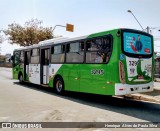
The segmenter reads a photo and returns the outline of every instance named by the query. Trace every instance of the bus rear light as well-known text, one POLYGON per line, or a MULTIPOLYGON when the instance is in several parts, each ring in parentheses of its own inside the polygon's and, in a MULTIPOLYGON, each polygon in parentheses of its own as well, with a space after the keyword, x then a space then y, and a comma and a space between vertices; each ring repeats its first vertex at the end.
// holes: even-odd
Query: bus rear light
POLYGON ((125 81, 125 77, 124 66, 122 62, 120 60, 119 65, 119 75, 121 83, 123 83, 124 85, 125 81))

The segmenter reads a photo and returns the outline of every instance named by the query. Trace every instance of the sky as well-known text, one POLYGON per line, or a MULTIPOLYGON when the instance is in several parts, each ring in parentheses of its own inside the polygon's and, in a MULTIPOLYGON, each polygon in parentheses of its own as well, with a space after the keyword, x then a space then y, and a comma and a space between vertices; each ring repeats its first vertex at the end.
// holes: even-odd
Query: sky
MULTIPOLYGON (((0 25, 0 30, 8 28, 8 24, 15 22, 24 25, 25 22, 32 19, 37 19, 43 21, 42 25, 45 27, 53 27, 56 25, 66 25, 66 23, 74 24, 74 32, 66 32, 65 28, 61 27, 57 27, 54 31, 54 35, 61 35, 65 37, 71 37, 69 38, 86 35, 93 33, 118 28, 130 28, 135 29, 142 30, 140 26, 135 19, 132 14, 127 12, 127 10, 131 10, 145 30, 147 26, 153 28, 157 28, 152 30, 152 34, 155 38, 160 37, 160 33, 158 30, 160 26, 159 8, 160 2, 159 0, 0 0, 0 16, 1 20, 0 25)), ((12 53, 15 48, 19 48, 19 46, 15 44, 13 45, 8 44, 7 40, 0 45, 1 54, 12 53)), ((160 40, 155 40, 155 51, 160 53, 160 40)))

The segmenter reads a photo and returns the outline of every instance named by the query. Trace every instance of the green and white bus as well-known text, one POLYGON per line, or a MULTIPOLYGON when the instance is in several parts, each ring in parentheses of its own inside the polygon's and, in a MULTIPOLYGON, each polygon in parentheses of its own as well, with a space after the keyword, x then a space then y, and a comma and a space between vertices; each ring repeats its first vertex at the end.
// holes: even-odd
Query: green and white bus
POLYGON ((59 94, 66 90, 69 91, 81 92, 97 94, 108 95, 123 95, 140 92, 146 92, 153 91, 153 72, 154 68, 153 43, 153 36, 145 32, 140 31, 131 29, 115 29, 113 30, 96 33, 81 37, 71 38, 52 39, 40 42, 36 45, 26 47, 19 49, 14 50, 13 57, 13 79, 17 79, 20 82, 27 82, 50 87, 54 89, 59 94))

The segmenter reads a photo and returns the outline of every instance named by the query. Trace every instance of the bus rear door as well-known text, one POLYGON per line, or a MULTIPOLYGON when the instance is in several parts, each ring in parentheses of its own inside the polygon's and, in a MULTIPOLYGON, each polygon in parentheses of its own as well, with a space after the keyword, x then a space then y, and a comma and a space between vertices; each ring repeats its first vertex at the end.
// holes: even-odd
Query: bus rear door
POLYGON ((48 48, 44 48, 46 49, 41 49, 41 68, 40 73, 41 71, 40 75, 41 73, 41 78, 40 81, 41 79, 41 84, 48 84, 49 82, 49 57, 50 49, 48 48))

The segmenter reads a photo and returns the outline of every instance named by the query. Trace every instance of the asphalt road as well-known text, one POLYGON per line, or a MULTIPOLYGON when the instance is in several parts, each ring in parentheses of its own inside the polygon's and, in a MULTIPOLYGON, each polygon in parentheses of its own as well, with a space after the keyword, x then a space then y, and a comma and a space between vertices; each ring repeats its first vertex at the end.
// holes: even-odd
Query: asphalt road
MULTIPOLYGON (((46 88, 31 84, 27 84, 21 85, 16 80, 12 80, 11 69, 7 68, 0 68, 0 122, 160 122, 160 104, 151 103, 147 102, 137 101, 105 96, 95 95, 80 93, 66 92, 64 96, 60 96, 54 93, 51 88, 46 88)), ((117 130, 112 128, 110 130, 117 130)), ((141 130, 140 128, 135 130, 141 130)), ((80 129, 74 129, 77 130, 82 130, 80 129)))

